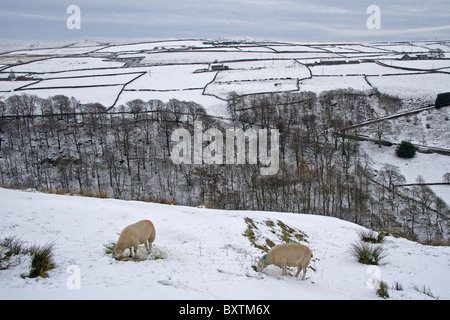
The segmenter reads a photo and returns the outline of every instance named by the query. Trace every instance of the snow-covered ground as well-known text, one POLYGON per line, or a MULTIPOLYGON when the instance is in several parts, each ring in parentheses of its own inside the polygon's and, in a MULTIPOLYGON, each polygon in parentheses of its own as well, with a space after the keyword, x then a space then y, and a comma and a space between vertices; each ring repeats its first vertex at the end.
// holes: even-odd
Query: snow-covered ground
MULTIPOLYGON (((20 276, 28 267, 30 259, 24 256, 15 257, 9 270, 0 270, 0 299, 128 298, 133 299, 379 299, 367 282, 374 269, 358 263, 350 252, 350 245, 358 240, 357 231, 363 227, 330 217, 268 212, 230 211, 162 205, 150 203, 51 195, 0 189, 0 240, 15 234, 30 243, 42 244, 55 240, 54 252, 56 267, 47 279, 24 279, 20 276), (312 249, 314 256, 305 282, 290 276, 282 277, 280 268, 270 267, 260 274, 252 270, 252 261, 262 253, 244 235, 247 225, 244 218, 250 218, 257 226, 260 239, 269 238, 275 243, 282 242, 280 237, 268 221, 282 221, 287 225, 306 234, 306 244, 312 249), (143 247, 139 252, 144 261, 117 261, 105 252, 105 245, 115 242, 122 228, 141 219, 150 219, 155 223, 157 234, 153 252, 148 258, 143 247), (76 266, 80 270, 81 289, 68 290, 67 281, 71 276, 69 266, 76 266)), ((228 116, 225 99, 232 90, 242 94, 291 91, 312 91, 318 94, 326 90, 351 88, 369 92, 373 87, 384 93, 396 95, 405 100, 434 101, 437 93, 449 91, 450 42, 342 44, 307 45, 303 44, 243 42, 237 46, 212 45, 199 40, 168 40, 116 45, 97 42, 38 44, 0 48, 0 99, 23 93, 37 95, 44 98, 59 94, 77 98, 81 103, 98 102, 108 107, 124 104, 134 99, 160 99, 165 102, 173 98, 201 103, 211 116, 228 116), (400 60, 406 52, 411 56, 436 48, 444 50, 446 59, 400 60), (212 63, 228 66, 230 70, 206 71, 212 63), (6 81, 13 74, 26 79, 6 81), (357 65, 346 62, 360 60, 357 65)), ((398 282, 405 288, 401 291, 389 290, 392 299, 430 299, 431 297, 412 289, 424 287, 441 299, 450 299, 449 265, 450 251, 447 247, 429 247, 405 240, 388 237, 384 246, 388 254, 380 267, 381 279, 391 286, 398 282)), ((444 109, 390 121, 394 130, 383 137, 395 143, 405 139, 424 145, 449 148, 448 111, 444 109)), ((417 154, 415 158, 407 160, 395 157, 395 147, 378 148, 376 144, 363 142, 361 146, 370 156, 372 166, 377 170, 387 163, 398 166, 410 184, 421 174, 426 182, 440 182, 444 173, 450 171, 448 157, 435 154, 417 154)), ((450 203, 448 185, 432 188, 445 202, 450 203)))
POLYGON ((50 271, 48 278, 25 279, 19 276, 28 268, 30 258, 25 256, 15 256, 9 269, 0 271, 0 299, 235 299, 379 299, 369 282, 377 273, 390 287, 399 282, 404 288, 400 291, 389 289, 391 299, 431 299, 433 298, 412 288, 424 288, 440 299, 450 299, 449 265, 450 259, 450 248, 425 246, 403 239, 388 237, 383 246, 388 254, 378 269, 358 263, 350 252, 351 244, 358 240, 357 231, 364 228, 332 217, 270 212, 230 211, 166 205, 151 203, 44 194, 40 193, 0 189, 0 232, 2 239, 15 234, 28 243, 44 244, 54 240, 54 260, 57 267, 50 271), (245 217, 259 229, 253 229, 258 242, 267 237, 277 244, 281 242, 278 220, 305 236, 303 243, 310 247, 314 255, 305 282, 292 276, 296 271, 291 267, 289 276, 282 276, 279 268, 271 266, 259 274, 252 269, 252 261, 263 252, 253 246, 244 234, 248 226, 245 217), (142 244, 138 252, 143 261, 117 261, 107 254, 104 246, 116 241, 120 232, 125 226, 142 219, 152 219, 157 233, 152 252, 148 257, 142 244), (80 288, 70 289, 78 275, 80 288))
POLYGON ((431 73, 429 74, 396 75, 392 76, 367 76, 368 80, 372 86, 377 88, 381 92, 400 97, 401 98, 427 97, 433 102, 438 93, 447 92, 450 90, 450 74, 439 74, 431 73))
POLYGON ((106 68, 117 68, 122 67, 124 63, 109 61, 101 58, 85 57, 66 57, 62 58, 58 58, 46 59, 40 60, 26 64, 21 64, 10 68, 15 72, 39 73, 48 72, 57 72, 75 70, 83 69, 106 68))
POLYGON ((103 103, 107 108, 126 103, 131 89, 133 99, 162 99, 165 103, 173 97, 164 94, 167 90, 176 91, 179 97, 201 103, 211 115, 223 114, 227 104, 222 100, 233 90, 241 94, 252 94, 265 92, 308 91, 318 92, 349 87, 358 90, 369 90, 373 87, 384 93, 398 95, 403 98, 424 97, 433 102, 437 93, 448 91, 450 42, 438 41, 403 43, 319 44, 302 44, 252 41, 237 41, 233 45, 201 40, 165 40, 114 44, 91 41, 82 41, 78 43, 56 42, 16 45, 12 46, 0 45, 0 92, 0 97, 6 98, 15 94, 26 93, 46 97, 58 94, 73 96, 83 103, 92 102, 103 103), (417 54, 429 54, 429 49, 442 49, 445 59, 435 59, 430 56, 423 60, 416 60, 417 54), (45 81, 25 87, 31 81, 4 81, 12 74, 45 81), (196 73, 197 69, 207 69, 211 64, 223 64, 231 69, 196 73), (146 76, 128 80, 120 73, 146 73, 146 76), (105 82, 109 84, 122 84, 118 87, 112 87, 108 94, 104 89, 105 82), (67 78, 80 75, 87 76, 95 75, 95 79, 67 78), (78 85, 86 82, 94 86, 89 90, 78 85), (406 53, 415 60, 400 60, 406 53), (66 93, 60 90, 61 86, 70 87, 66 93), (191 96, 188 91, 193 89, 200 91, 191 96), (96 94, 97 89, 103 93, 96 94))
MULTIPOLYGON (((431 154, 417 153, 412 159, 406 159, 396 156, 396 146, 388 147, 384 146, 380 149, 378 145, 371 142, 361 142, 361 146, 365 152, 371 155, 371 164, 374 169, 379 170, 386 164, 390 164, 399 167, 401 173, 405 178, 407 183, 415 183, 419 175, 428 183, 435 183, 443 181, 443 175, 448 172, 450 172, 450 162, 448 156, 437 154, 431 154)), ((433 191, 447 203, 450 203, 450 186, 446 185, 438 185, 436 186, 429 186, 433 191)))
POLYGON ((346 89, 351 88, 356 90, 365 91, 372 89, 363 76, 329 77, 314 76, 310 79, 307 79, 299 81, 299 85, 300 91, 310 91, 319 94, 324 91, 342 89, 346 89))

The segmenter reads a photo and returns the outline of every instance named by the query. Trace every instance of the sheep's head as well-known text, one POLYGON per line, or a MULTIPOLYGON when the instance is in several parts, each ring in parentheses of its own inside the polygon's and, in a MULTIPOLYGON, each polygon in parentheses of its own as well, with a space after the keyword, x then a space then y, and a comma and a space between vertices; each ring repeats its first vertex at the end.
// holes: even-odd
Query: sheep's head
POLYGON ((256 271, 260 272, 265 268, 267 267, 267 255, 263 255, 265 256, 262 256, 259 260, 256 265, 256 271))
POLYGON ((119 259, 121 256, 124 250, 122 250, 119 248, 115 248, 112 253, 112 254, 115 259, 119 259))

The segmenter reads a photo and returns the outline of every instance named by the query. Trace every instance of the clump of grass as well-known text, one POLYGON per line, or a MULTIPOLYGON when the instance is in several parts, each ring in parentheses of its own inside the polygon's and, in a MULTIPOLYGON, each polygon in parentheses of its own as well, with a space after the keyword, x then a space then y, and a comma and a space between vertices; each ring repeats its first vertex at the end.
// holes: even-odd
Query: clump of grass
POLYGON ((296 242, 300 242, 305 241, 303 242, 308 242, 306 238, 307 237, 305 233, 297 229, 297 230, 287 225, 280 220, 277 220, 277 225, 281 228, 282 232, 281 239, 284 243, 296 242))
POLYGON ((269 239, 265 238, 267 239, 265 240, 268 247, 273 248, 275 245, 275 243, 269 239))
POLYGON ((23 246, 23 242, 15 235, 6 238, 0 242, 0 246, 5 247, 6 251, 2 259, 8 259, 13 255, 17 255, 21 254, 24 250, 23 246))
POLYGON ((79 195, 82 196, 88 197, 103 198, 108 198, 108 192, 105 190, 93 191, 95 190, 90 189, 86 191, 82 189, 79 191, 79 195))
POLYGON ((22 241, 15 236, 11 236, 4 239, 0 242, 1 253, 0 260, 0 270, 3 270, 8 269, 9 265, 9 260, 11 256, 16 255, 22 254, 24 250, 23 245, 23 241, 22 241))
POLYGON ((48 271, 55 268, 55 265, 53 261, 53 255, 52 251, 54 243, 52 242, 41 246, 37 245, 33 245, 28 248, 25 243, 16 236, 12 236, 6 238, 0 242, 0 246, 3 250, 0 260, 0 271, 9 268, 9 260, 11 256, 23 254, 24 255, 31 255, 31 263, 29 275, 24 274, 22 277, 26 277, 35 278, 39 276, 44 278, 48 277, 48 271))
POLYGON ((426 241, 424 244, 426 245, 437 246, 449 246, 449 242, 446 240, 442 238, 438 238, 430 241, 426 241))
POLYGON ((149 260, 145 258, 137 258, 126 256, 122 256, 120 257, 115 260, 122 261, 130 261, 139 262, 149 260))
POLYGON ((403 291, 404 289, 402 284, 397 281, 396 281, 393 286, 393 289, 399 291, 403 291))
POLYGON ((377 233, 371 230, 366 230, 368 231, 363 230, 359 230, 358 232, 359 238, 360 236, 361 241, 368 243, 373 243, 380 244, 384 242, 386 235, 386 233, 381 232, 377 234, 377 233))
MULTIPOLYGON (((254 231, 254 230, 258 230, 258 228, 255 223, 251 218, 245 217, 244 220, 245 221, 247 225, 247 229, 244 231, 243 235, 248 238, 251 243, 257 248, 265 252, 267 252, 270 248, 271 247, 266 247, 258 244, 256 240, 256 235, 254 231)), ((266 244, 268 244, 267 241, 266 244)))
POLYGON ((278 243, 289 243, 294 242, 298 243, 303 242, 307 242, 307 235, 303 232, 301 230, 295 229, 285 224, 283 221, 279 220, 274 221, 269 219, 261 222, 259 221, 255 221, 249 217, 245 217, 244 220, 247 225, 247 227, 243 234, 251 242, 253 246, 265 252, 267 252, 278 243), (265 229, 274 235, 274 238, 270 239, 262 234, 265 229))
POLYGON ((29 248, 28 250, 32 257, 31 266, 29 276, 31 278, 41 277, 44 278, 48 277, 47 271, 55 268, 55 265, 53 261, 53 255, 52 251, 54 243, 48 243, 41 246, 39 245, 35 245, 29 248))
POLYGON ((64 195, 66 194, 65 190, 61 188, 57 188, 55 191, 55 194, 60 195, 64 195))
POLYGON ((112 254, 115 248, 115 243, 111 242, 107 244, 104 244, 105 252, 107 254, 112 254))
MULTIPOLYGON (((111 256, 114 251, 116 244, 112 242, 105 244, 104 243, 105 253, 111 256)), ((123 256, 118 258, 115 260, 122 261, 128 261, 134 259, 132 258, 127 256, 123 256)))
MULTIPOLYGON (((147 257, 143 258, 139 257, 137 258, 126 256, 122 256, 117 259, 119 261, 134 261, 136 262, 150 260, 156 260, 165 259, 164 254, 162 254, 155 252, 152 248, 152 251, 147 257)), ((111 256, 113 252, 116 244, 112 242, 103 245, 105 249, 105 253, 111 256)))
POLYGON ((362 243, 353 244, 351 248, 353 256, 357 258, 360 263, 370 265, 379 265, 381 261, 386 255, 386 253, 382 246, 375 246, 364 242, 360 242, 362 243))
POLYGON ((386 299, 388 299, 390 297, 388 292, 389 286, 386 282, 382 281, 381 280, 379 287, 376 291, 376 294, 380 297, 386 299))
POLYGON ((204 202, 202 202, 197 205, 197 207, 209 209, 218 209, 217 207, 210 203, 206 201, 204 202))
POLYGON ((421 287, 415 284, 413 284, 412 287, 412 289, 420 293, 422 293, 430 297, 435 299, 439 299, 439 297, 434 296, 434 295, 428 287, 427 289, 425 285, 424 285, 421 287))
POLYGON ((266 226, 270 227, 271 228, 275 227, 275 223, 271 220, 266 220, 265 222, 266 226))

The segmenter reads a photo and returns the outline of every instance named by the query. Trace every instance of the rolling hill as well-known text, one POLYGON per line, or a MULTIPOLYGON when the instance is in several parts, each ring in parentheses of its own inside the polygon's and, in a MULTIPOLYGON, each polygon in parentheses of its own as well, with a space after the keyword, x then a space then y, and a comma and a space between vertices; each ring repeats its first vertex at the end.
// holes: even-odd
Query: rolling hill
POLYGON ((21 274, 26 274, 31 262, 28 255, 11 256, 7 270, 0 270, 0 299, 217 299, 247 300, 334 299, 379 299, 371 281, 375 278, 388 283, 390 299, 449 299, 448 266, 450 251, 447 247, 426 246, 400 238, 388 236, 382 245, 387 254, 378 267, 360 264, 351 253, 351 245, 359 241, 358 232, 364 228, 352 223, 325 216, 270 212, 218 210, 109 199, 101 199, 72 196, 43 194, 32 191, 19 191, 0 189, 2 212, 0 216, 0 232, 2 237, 17 236, 26 243, 37 244, 53 243, 53 257, 55 268, 48 272, 49 278, 22 278, 21 274), (288 276, 281 276, 281 269, 271 265, 261 273, 254 271, 251 264, 264 252, 253 244, 264 246, 268 239, 276 244, 295 239, 286 239, 286 229, 290 236, 297 235, 295 240, 310 247, 314 255, 304 281, 294 277, 295 269, 290 267, 288 276), (139 261, 115 260, 105 247, 117 241, 118 234, 125 226, 142 219, 153 220, 157 234, 152 253, 148 256, 143 245, 138 249, 139 261), (77 269, 78 282, 72 282, 77 269), (253 241, 248 237, 253 233, 253 241))

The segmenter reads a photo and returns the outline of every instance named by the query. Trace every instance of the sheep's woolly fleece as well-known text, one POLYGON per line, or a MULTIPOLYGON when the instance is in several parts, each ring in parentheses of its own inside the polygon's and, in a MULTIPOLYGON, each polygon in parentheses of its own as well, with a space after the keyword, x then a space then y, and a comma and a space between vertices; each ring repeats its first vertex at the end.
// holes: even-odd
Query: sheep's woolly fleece
POLYGON ((136 258, 138 246, 140 244, 144 244, 146 248, 147 253, 149 253, 156 235, 154 226, 152 222, 148 220, 141 220, 124 228, 120 235, 118 240, 115 246, 113 254, 115 258, 119 258, 123 253, 126 249, 130 249, 129 254, 130 256, 133 252, 133 257, 136 258))
POLYGON ((311 250, 307 246, 295 243, 288 243, 274 246, 269 252, 260 259, 257 267, 257 271, 260 271, 270 265, 275 265, 280 267, 283 271, 282 275, 286 274, 285 266, 294 266, 298 268, 295 276, 297 277, 301 271, 302 273, 303 271, 302 280, 305 280, 306 270, 312 257, 311 250))
MULTIPOLYGON (((100 199, 0 189, 1 209, 0 218, 0 233, 2 238, 16 235, 26 242, 41 244, 51 241, 55 242, 53 251, 56 268, 50 271, 48 278, 25 279, 19 276, 29 265, 29 258, 16 256, 7 270, 0 270, 0 299, 229 299, 380 299, 368 284, 368 277, 374 274, 373 269, 357 262, 351 254, 350 245, 358 240, 357 231, 362 227, 339 219, 321 216, 283 213, 217 210, 108 199, 100 199), (261 274, 253 270, 252 263, 264 253, 253 246, 245 235, 247 217, 258 223, 258 233, 272 238, 273 228, 264 229, 265 221, 280 221, 305 233, 308 246, 314 254, 308 270, 305 282, 293 276, 296 268, 290 268, 287 276, 282 276, 279 267, 269 266, 261 274), (144 245, 140 246, 138 253, 143 261, 116 261, 111 254, 106 254, 105 245, 116 241, 122 227, 143 219, 151 219, 158 233, 151 255, 147 258, 144 245), (79 271, 79 289, 70 289, 69 283, 74 275, 74 269, 79 271)), ((403 291, 389 290, 391 299, 433 299, 413 288, 425 288, 436 297, 450 300, 449 268, 450 248, 425 246, 402 239, 387 237, 384 247, 388 254, 379 270, 380 279, 392 286, 396 283, 402 284, 403 291)))

